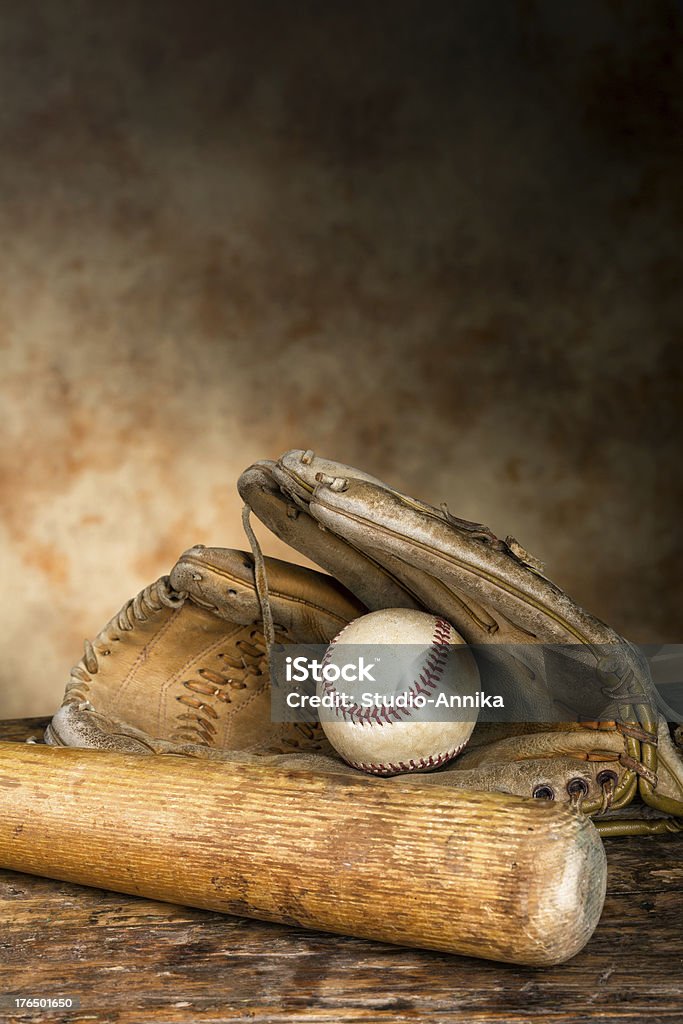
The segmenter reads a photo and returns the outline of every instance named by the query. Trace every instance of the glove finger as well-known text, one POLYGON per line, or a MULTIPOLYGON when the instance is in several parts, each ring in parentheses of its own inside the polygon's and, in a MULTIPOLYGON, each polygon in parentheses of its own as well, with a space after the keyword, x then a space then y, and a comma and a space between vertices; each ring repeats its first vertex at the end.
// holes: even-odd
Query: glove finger
MULTIPOLYGON (((351 620, 366 612, 365 606, 336 579, 313 570, 267 556, 265 560, 269 583, 269 597, 277 629, 296 637, 298 643, 326 643, 351 620)), ((182 554, 168 576, 174 589, 188 594, 193 603, 232 623, 251 625, 259 620, 261 611, 253 580, 253 555, 243 551, 197 545, 182 554)))
MULTIPOLYGON (((310 512, 324 526, 378 562, 391 559, 392 570, 430 610, 447 618, 469 643, 517 645, 495 653, 495 659, 507 675, 506 660, 513 659, 513 681, 517 664, 526 665, 528 679, 536 681, 535 688, 526 683, 526 699, 540 703, 538 714, 545 713, 546 690, 543 651, 534 652, 534 644, 572 645, 565 647, 569 685, 563 688, 571 693, 575 681, 571 668, 574 660, 582 683, 574 688, 578 702, 572 705, 579 716, 589 716, 579 697, 585 690, 585 673, 607 664, 610 668, 600 676, 608 696, 603 717, 637 718, 651 731, 654 692, 646 666, 639 654, 608 626, 579 607, 573 600, 492 534, 456 520, 447 514, 367 481, 351 478, 341 482, 343 486, 319 483, 310 502, 310 512), (615 712, 607 714, 608 700, 614 701, 615 712), (482 620, 482 608, 489 614, 487 620, 482 620)), ((595 679, 595 693, 600 695, 601 687, 595 679)))
MULTIPOLYGON (((325 483, 318 484, 310 503, 311 514, 326 527, 372 557, 382 559, 386 554, 420 571, 426 581, 434 580, 457 595, 471 610, 462 621, 462 633, 468 640, 486 642, 612 643, 620 639, 610 628, 581 609, 551 582, 512 554, 504 542, 454 524, 448 514, 417 502, 408 501, 399 493, 368 482, 349 478, 345 490, 338 490, 325 483), (477 604, 491 610, 495 624, 482 623, 476 612, 477 604)), ((437 585, 434 596, 443 592, 437 585)))
POLYGON ((296 479, 280 473, 280 483, 276 477, 274 463, 265 461, 253 465, 243 472, 238 481, 238 489, 241 497, 260 520, 281 540, 329 572, 356 596, 370 610, 393 607, 419 608, 420 604, 399 581, 393 578, 388 568, 373 561, 332 532, 324 534, 317 521, 308 513, 308 503, 303 498, 313 493, 296 479))
MULTIPOLYGON (((262 521, 279 537, 339 578, 373 610, 394 607, 413 607, 437 612, 454 623, 459 622, 466 611, 460 598, 437 580, 382 549, 378 560, 370 552, 367 544, 356 547, 330 528, 322 532, 310 504, 322 480, 334 489, 335 480, 345 481, 350 478, 375 485, 383 490, 397 494, 376 478, 344 464, 320 458, 309 451, 294 450, 284 454, 277 462, 261 462, 244 472, 238 483, 240 493, 262 521), (435 602, 435 590, 442 590, 439 602, 435 602), (286 508, 289 521, 284 518, 286 508)), ((497 630, 496 620, 481 606, 470 600, 469 607, 474 613, 477 625, 484 631, 468 637, 471 641, 485 639, 486 632, 497 630)), ((486 530, 477 524, 465 524, 477 530, 486 530)), ((407 502, 412 501, 404 495, 400 496, 407 502)))

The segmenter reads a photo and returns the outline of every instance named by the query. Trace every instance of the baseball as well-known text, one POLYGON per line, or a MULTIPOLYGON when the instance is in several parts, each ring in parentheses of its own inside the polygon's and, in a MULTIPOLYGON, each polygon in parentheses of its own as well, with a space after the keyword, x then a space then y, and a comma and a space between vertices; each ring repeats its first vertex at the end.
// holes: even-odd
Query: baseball
POLYGON ((479 673, 475 660, 462 638, 444 618, 409 609, 387 609, 370 613, 351 622, 332 641, 323 659, 323 674, 316 687, 321 703, 321 723, 328 740, 345 761, 356 768, 379 776, 432 770, 449 762, 464 749, 477 721, 476 696, 479 690, 479 673), (467 712, 452 709, 467 706, 467 712))

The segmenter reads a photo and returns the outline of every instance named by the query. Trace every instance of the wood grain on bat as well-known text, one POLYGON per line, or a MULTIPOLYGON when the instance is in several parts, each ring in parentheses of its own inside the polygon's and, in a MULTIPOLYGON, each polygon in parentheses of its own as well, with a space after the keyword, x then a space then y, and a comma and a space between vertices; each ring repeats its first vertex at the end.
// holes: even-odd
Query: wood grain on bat
POLYGON ((0 867, 222 912, 407 945, 533 965, 560 963, 581 950, 597 924, 605 896, 606 864, 601 841, 589 820, 560 805, 495 794, 454 792, 362 776, 350 777, 250 762, 212 763, 172 756, 142 756, 4 743, 0 745, 0 867))

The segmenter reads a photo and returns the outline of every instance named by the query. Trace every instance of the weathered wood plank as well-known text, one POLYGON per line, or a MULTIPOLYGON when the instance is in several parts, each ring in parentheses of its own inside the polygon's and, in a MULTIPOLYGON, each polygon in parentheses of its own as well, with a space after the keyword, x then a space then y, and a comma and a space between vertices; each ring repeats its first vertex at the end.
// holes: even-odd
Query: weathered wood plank
MULTIPOLYGON (((567 965, 541 970, 515 968, 289 929, 3 872, 0 877, 1 979, 3 991, 54 993, 65 990, 81 996, 84 1020, 106 1007, 108 1019, 124 1022, 141 1019, 186 1020, 395 1020, 521 1020, 537 1016, 548 1020, 583 1020, 599 1012, 614 1020, 683 1019, 683 984, 680 977, 683 898, 680 887, 655 902, 610 893, 602 922, 587 949, 567 965), (218 1017, 215 1012, 218 993, 224 1001, 218 1017), (43 908, 34 920, 31 907, 43 908)), ((622 858, 640 853, 622 850, 622 858)), ((662 837, 668 845, 677 837, 662 837)))

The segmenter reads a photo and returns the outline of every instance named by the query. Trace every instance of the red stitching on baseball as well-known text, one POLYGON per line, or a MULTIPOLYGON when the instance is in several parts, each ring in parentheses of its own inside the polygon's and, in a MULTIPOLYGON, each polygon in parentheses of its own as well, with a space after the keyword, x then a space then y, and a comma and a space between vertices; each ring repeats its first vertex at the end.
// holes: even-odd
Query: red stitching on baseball
POLYGON ((460 753, 466 744, 465 742, 453 750, 435 755, 431 755, 427 758, 412 759, 408 762, 386 762, 374 763, 358 762, 343 758, 349 765, 355 768, 372 774, 383 775, 414 771, 429 768, 437 768, 451 760, 460 753))
MULTIPOLYGON (((413 699, 417 696, 426 696, 437 687, 441 679, 448 656, 452 626, 443 618, 436 618, 432 641, 426 657, 426 666, 419 676, 402 696, 410 695, 413 699)), ((355 704, 346 707, 335 704, 334 710, 336 716, 361 725, 372 724, 380 725, 389 724, 392 717, 396 721, 412 717, 409 708, 379 707, 363 708, 355 704)), ((346 630, 342 630, 331 642, 323 658, 321 670, 328 665, 332 655, 332 649, 346 630)), ((330 680, 323 680, 323 695, 337 695, 337 690, 330 680)), ((449 756, 455 756, 461 748, 449 756)))

